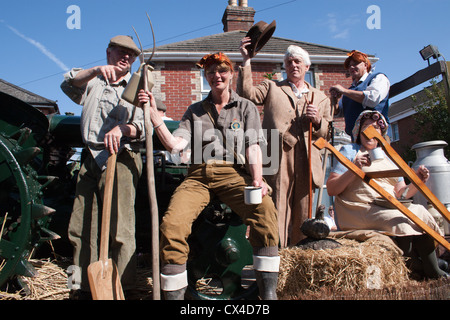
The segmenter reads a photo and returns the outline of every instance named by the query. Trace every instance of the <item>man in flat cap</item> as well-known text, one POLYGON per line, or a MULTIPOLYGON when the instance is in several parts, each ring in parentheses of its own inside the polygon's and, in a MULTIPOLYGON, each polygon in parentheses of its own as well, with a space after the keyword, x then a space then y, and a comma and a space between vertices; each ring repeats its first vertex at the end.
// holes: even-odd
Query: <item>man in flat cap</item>
POLYGON ((81 290, 72 290, 76 294, 73 298, 86 297, 89 290, 89 284, 87 276, 87 267, 98 259, 98 244, 106 171, 107 160, 110 154, 117 153, 117 162, 111 209, 111 257, 117 265, 125 295, 134 286, 136 273, 135 240, 135 215, 134 206, 137 183, 141 175, 143 166, 139 149, 145 136, 142 110, 123 100, 121 96, 131 76, 131 67, 140 51, 131 37, 120 35, 112 38, 106 50, 108 64, 86 69, 74 68, 64 75, 64 80, 61 87, 65 94, 76 103, 83 106, 81 117, 81 132, 85 147, 83 151, 83 161, 78 177, 75 200, 69 226, 69 238, 74 248, 74 264, 81 273, 81 290))

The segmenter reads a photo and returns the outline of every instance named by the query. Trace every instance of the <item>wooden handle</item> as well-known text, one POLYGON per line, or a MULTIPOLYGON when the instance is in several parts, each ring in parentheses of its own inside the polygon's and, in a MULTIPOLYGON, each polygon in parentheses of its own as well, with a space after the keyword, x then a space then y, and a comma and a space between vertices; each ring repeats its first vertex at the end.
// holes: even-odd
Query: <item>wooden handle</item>
POLYGON ((101 237, 100 242, 100 246, 99 261, 106 261, 108 258, 109 241, 110 227, 110 222, 112 202, 112 197, 116 165, 117 154, 115 153, 109 156, 107 163, 106 180, 104 190, 102 214, 101 237))
MULTIPOLYGON (((313 196, 312 175, 312 122, 310 119, 309 124, 308 145, 308 156, 309 176, 309 197, 308 214, 308 218, 311 219, 312 217, 313 196)), ((312 92, 311 97, 309 104, 312 104, 314 99, 314 92, 312 92)))
MULTIPOLYGON (((143 109, 144 113, 144 123, 146 135, 146 164, 147 176, 148 192, 151 217, 152 256, 152 268, 153 290, 153 300, 160 300, 160 277, 159 254, 159 214, 156 193, 154 173, 153 148, 153 140, 151 126, 150 102, 146 102, 143 109)), ((147 64, 144 67, 144 90, 147 91, 148 89, 146 75, 147 77, 147 64)))
POLYGON ((309 176, 309 197, 308 214, 308 218, 311 219, 312 217, 313 196, 312 188, 312 136, 312 122, 310 121, 309 125, 308 152, 308 156, 309 176))
POLYGON ((450 213, 447 209, 442 203, 431 191, 426 185, 416 174, 404 161, 395 151, 390 144, 385 141, 376 130, 373 126, 370 126, 362 132, 369 140, 374 138, 379 141, 386 153, 397 166, 404 172, 404 176, 406 176, 416 187, 441 214, 450 224, 450 213))

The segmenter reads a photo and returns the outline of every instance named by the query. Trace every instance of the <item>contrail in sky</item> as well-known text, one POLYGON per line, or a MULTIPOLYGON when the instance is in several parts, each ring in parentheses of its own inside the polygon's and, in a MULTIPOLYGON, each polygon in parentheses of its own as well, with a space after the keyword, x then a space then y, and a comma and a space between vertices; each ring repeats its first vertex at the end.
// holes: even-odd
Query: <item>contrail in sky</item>
POLYGON ((42 44, 39 42, 26 36, 13 27, 7 24, 2 20, 0 20, 2 22, 13 32, 18 36, 20 37, 34 46, 50 59, 54 62, 64 71, 66 71, 70 69, 52 53, 42 44))

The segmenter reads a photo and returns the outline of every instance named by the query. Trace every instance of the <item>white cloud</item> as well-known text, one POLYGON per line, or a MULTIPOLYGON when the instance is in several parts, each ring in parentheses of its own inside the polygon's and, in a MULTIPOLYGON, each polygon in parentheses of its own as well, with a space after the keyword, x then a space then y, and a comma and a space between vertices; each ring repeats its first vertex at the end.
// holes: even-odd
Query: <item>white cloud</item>
POLYGON ((42 44, 39 42, 26 36, 13 27, 7 24, 6 24, 4 20, 0 20, 0 22, 4 23, 12 32, 21 38, 28 42, 34 46, 39 50, 46 56, 51 60, 57 64, 63 71, 66 71, 70 69, 51 52, 42 44))
POLYGON ((345 18, 339 16, 334 13, 328 13, 325 23, 333 39, 348 39, 350 36, 350 32, 353 26, 359 23, 360 19, 359 17, 355 15, 345 18))

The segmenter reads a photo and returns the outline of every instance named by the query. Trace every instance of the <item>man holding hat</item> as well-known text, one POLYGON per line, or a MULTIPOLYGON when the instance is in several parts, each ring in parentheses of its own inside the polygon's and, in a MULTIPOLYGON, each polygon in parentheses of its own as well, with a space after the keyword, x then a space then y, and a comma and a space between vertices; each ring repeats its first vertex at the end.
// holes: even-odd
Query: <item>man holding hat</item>
POLYGON ((331 120, 330 101, 328 97, 305 81, 305 75, 311 65, 309 54, 303 49, 297 46, 289 46, 285 54, 284 61, 287 75, 287 79, 281 81, 265 80, 257 86, 253 86, 251 62, 253 48, 258 46, 259 41, 255 41, 250 37, 244 37, 241 42, 240 51, 243 58, 242 64, 239 69, 239 76, 237 86, 237 93, 258 105, 264 105, 264 116, 262 127, 267 130, 269 149, 271 153, 278 152, 279 166, 278 171, 266 174, 265 178, 273 190, 272 198, 279 213, 278 219, 280 242, 281 247, 295 245, 305 237, 300 230, 302 224, 308 218, 309 196, 313 189, 323 183, 323 174, 321 156, 318 149, 308 145, 311 124, 311 142, 321 137, 326 137, 328 132, 328 124, 331 120), (278 140, 279 150, 272 150, 272 137, 275 133, 278 140), (309 182, 309 170, 312 170, 312 187, 309 182), (309 149, 311 153, 311 168, 309 164, 309 149))
POLYGON ((330 88, 330 94, 334 97, 338 99, 342 97, 341 105, 345 119, 345 132, 352 137, 352 131, 356 120, 360 113, 366 109, 370 109, 379 111, 389 123, 388 113, 389 101, 389 95, 390 83, 385 74, 373 72, 371 63, 366 54, 356 50, 349 52, 348 57, 344 63, 344 67, 348 70, 353 81, 351 87, 347 89, 338 83, 330 88))
POLYGON ((131 37, 120 35, 111 39, 106 50, 107 64, 87 69, 74 68, 65 74, 61 88, 66 95, 76 103, 83 106, 81 117, 81 131, 85 148, 83 152, 83 161, 78 177, 75 200, 69 226, 69 238, 74 247, 74 265, 78 266, 81 273, 81 289, 73 292, 84 293, 89 291, 89 284, 87 276, 87 267, 98 259, 98 242, 106 173, 107 160, 110 154, 117 153, 117 163, 111 210, 111 246, 112 258, 117 265, 123 288, 125 292, 134 286, 136 272, 135 243, 135 215, 134 206, 136 185, 142 172, 142 161, 139 149, 145 136, 142 109, 136 107, 120 98, 131 76, 131 67, 140 51, 131 37))

